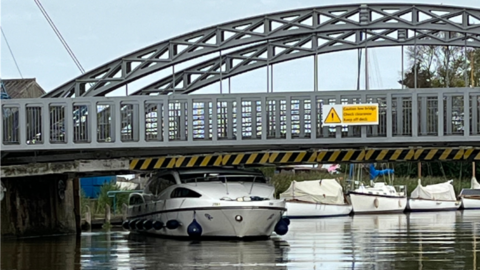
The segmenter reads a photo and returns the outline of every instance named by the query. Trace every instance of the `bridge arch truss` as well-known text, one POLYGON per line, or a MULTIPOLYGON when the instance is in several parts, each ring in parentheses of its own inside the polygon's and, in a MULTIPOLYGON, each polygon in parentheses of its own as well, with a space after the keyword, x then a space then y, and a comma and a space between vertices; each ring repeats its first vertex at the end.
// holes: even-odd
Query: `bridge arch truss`
POLYGON ((475 47, 480 48, 480 9, 438 5, 392 4, 367 4, 317 7, 274 13, 234 21, 188 33, 150 46, 124 56, 105 64, 74 79, 47 93, 44 97, 82 97, 103 96, 143 77, 200 57, 215 55, 213 58, 187 68, 139 89, 134 95, 167 94, 174 91, 180 93, 190 93, 214 82, 258 68, 294 59, 318 54, 352 49, 404 45, 433 45, 475 47), (227 50, 232 51, 218 58, 218 54, 227 50))

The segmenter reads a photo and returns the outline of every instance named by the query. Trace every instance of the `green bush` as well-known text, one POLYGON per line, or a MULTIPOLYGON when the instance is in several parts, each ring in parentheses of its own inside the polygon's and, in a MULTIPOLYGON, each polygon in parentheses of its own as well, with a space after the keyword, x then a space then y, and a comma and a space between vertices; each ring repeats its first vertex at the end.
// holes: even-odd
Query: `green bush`
POLYGON ((87 211, 87 206, 89 205, 89 201, 83 189, 80 189, 80 213, 82 217, 87 211))
MULTIPOLYGON (((106 183, 101 187, 96 206, 95 213, 96 214, 101 214, 105 213, 105 208, 106 204, 110 205, 110 206, 113 212, 113 198, 107 196, 107 192, 110 191, 118 191, 122 190, 119 187, 112 183, 106 183)), ((118 193, 120 194, 116 194, 116 203, 117 211, 122 208, 121 207, 124 203, 127 204, 129 195, 128 193, 118 193)))
MULTIPOLYGON (((472 174, 472 162, 468 161, 448 162, 425 162, 421 163, 422 176, 439 177, 450 178, 470 178, 472 174)), ((392 165, 395 170, 395 175, 398 176, 413 177, 417 177, 418 173, 418 163, 414 162, 399 162, 392 165)), ((480 166, 476 166, 476 174, 480 176, 480 166)))

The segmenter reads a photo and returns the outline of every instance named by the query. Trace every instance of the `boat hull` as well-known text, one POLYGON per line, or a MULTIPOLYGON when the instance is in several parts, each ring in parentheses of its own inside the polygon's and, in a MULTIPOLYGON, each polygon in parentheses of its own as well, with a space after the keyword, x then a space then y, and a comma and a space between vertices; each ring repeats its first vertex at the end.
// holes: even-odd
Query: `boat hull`
POLYGON ((441 211, 458 210, 461 205, 462 204, 458 201, 442 201, 423 199, 414 199, 410 198, 408 201, 407 209, 411 211, 441 211))
POLYGON ((461 199, 461 207, 464 209, 480 209, 480 199, 467 198, 463 197, 461 199))
POLYGON ((353 213, 389 213, 402 212, 405 210, 407 203, 407 198, 399 196, 388 196, 372 194, 367 194, 354 192, 350 192, 349 196, 353 209, 353 213))
POLYGON ((286 206, 287 210, 284 215, 289 218, 304 218, 323 217, 340 216, 349 215, 352 210, 352 206, 347 204, 343 205, 338 205, 318 203, 295 202, 291 202, 287 201, 286 206))
POLYGON ((195 220, 201 229, 201 234, 196 238, 207 238, 216 237, 235 238, 268 237, 272 234, 277 224, 286 210, 284 201, 280 201, 272 203, 272 201, 248 203, 229 202, 215 203, 210 203, 209 206, 183 207, 167 209, 161 207, 155 211, 139 213, 129 216, 127 220, 149 220, 162 222, 164 226, 160 229, 150 228, 148 229, 135 227, 128 229, 133 232, 151 234, 162 236, 175 237, 192 237, 188 232, 189 225, 195 220), (179 226, 175 228, 167 228, 167 222, 172 220, 178 222, 179 226))

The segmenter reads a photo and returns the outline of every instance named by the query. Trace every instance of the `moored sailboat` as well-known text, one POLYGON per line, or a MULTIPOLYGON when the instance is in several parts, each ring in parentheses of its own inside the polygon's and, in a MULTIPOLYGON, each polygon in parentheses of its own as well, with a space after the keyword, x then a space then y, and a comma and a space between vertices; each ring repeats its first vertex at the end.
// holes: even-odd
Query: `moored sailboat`
POLYGON ((389 213, 402 212, 405 210, 407 203, 407 199, 404 186, 398 186, 399 189, 403 189, 403 191, 397 191, 396 186, 388 185, 382 182, 377 182, 371 187, 365 187, 362 183, 358 189, 348 192, 354 213, 389 213))
POLYGON ((415 190, 413 190, 409 199, 408 202, 407 208, 412 211, 430 211, 453 210, 457 210, 460 206, 460 202, 456 200, 455 192, 453 186, 450 184, 454 181, 452 180, 442 183, 424 186, 421 185, 421 179, 418 180, 418 185, 415 190))
POLYGON ((346 203, 342 186, 338 183, 336 179, 320 179, 322 180, 292 181, 292 182, 286 191, 280 194, 280 198, 286 200, 286 209, 285 216, 292 218, 302 218, 323 217, 349 215, 352 210, 352 206, 346 203))
POLYGON ((460 192, 459 197, 461 200, 461 207, 465 209, 480 209, 480 185, 477 180, 475 176, 473 176, 471 180, 471 188, 469 189, 464 189, 460 192))
MULTIPOLYGON (((357 214, 362 213, 390 213, 403 212, 407 206, 406 187, 404 186, 396 186, 387 184, 384 182, 374 182, 374 179, 379 176, 384 176, 393 177, 390 179, 393 183, 393 178, 394 170, 390 169, 376 170, 373 164, 369 164, 369 170, 371 186, 365 186, 362 182, 359 187, 347 193, 353 208, 353 213, 357 214)), ((351 173, 354 171, 351 168, 351 173)), ((357 181, 353 181, 355 184, 357 181)))

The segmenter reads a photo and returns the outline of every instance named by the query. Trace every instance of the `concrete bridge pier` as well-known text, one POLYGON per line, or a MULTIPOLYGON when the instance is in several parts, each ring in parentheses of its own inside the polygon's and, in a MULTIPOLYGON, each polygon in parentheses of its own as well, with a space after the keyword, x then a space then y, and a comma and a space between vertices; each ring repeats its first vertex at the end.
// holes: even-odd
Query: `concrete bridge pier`
POLYGON ((1 235, 14 237, 80 233, 80 194, 79 179, 65 174, 51 174, 49 175, 42 175, 2 178, 1 180, 5 190, 4 197, 1 203, 1 235))

